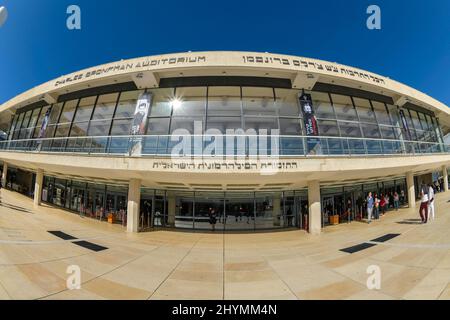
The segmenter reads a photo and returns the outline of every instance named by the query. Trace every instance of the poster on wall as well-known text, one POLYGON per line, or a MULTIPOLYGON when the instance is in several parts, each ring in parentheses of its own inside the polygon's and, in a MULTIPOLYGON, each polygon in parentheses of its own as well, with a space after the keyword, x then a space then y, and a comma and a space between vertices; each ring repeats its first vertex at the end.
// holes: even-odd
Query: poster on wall
MULTIPOLYGON (((39 132, 38 139, 41 139, 45 137, 47 127, 48 127, 51 110, 53 108, 48 108, 48 109, 45 114, 42 123, 41 128, 39 132)), ((38 140, 37 145, 36 147, 37 151, 40 151, 42 147, 42 140, 38 140)))
POLYGON ((133 137, 130 146, 130 151, 129 149, 130 156, 140 156, 142 152, 142 135, 145 135, 147 127, 149 110, 152 103, 152 99, 153 97, 151 93, 143 93, 138 98, 135 111, 131 128, 131 135, 137 137, 133 137))
POLYGON ((321 144, 319 138, 308 138, 311 137, 319 137, 319 132, 317 120, 315 116, 314 108, 312 99, 311 95, 303 92, 299 98, 304 121, 305 131, 307 137, 307 153, 312 155, 317 154, 321 154, 321 144))

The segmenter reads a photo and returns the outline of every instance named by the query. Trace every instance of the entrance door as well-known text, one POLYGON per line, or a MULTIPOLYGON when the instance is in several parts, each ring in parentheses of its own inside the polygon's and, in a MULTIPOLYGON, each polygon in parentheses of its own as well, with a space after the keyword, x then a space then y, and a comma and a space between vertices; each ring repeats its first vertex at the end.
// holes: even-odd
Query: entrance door
POLYGON ((295 202, 296 212, 297 216, 296 227, 300 228, 300 229, 308 231, 309 229, 309 205, 307 195, 306 193, 301 193, 299 196, 296 191, 295 196, 295 202))
POLYGON ((253 193, 242 193, 240 194, 226 195, 226 206, 225 210, 226 220, 226 224, 225 226, 226 230, 246 230, 255 228, 255 199, 253 193))
POLYGON ((334 196, 332 195, 322 196, 322 226, 325 227, 325 226, 330 225, 331 219, 331 218, 334 214, 335 207, 334 204, 334 196))
POLYGON ((95 200, 94 205, 96 217, 97 218, 100 220, 102 220, 106 218, 105 213, 105 208, 104 204, 105 196, 104 192, 96 192, 95 195, 95 200))

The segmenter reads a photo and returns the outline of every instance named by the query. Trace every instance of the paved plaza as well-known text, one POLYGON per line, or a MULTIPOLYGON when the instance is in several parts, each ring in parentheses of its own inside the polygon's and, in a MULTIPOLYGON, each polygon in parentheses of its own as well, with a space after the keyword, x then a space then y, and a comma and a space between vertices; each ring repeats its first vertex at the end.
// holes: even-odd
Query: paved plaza
POLYGON ((398 212, 390 211, 386 216, 370 225, 358 222, 325 228, 319 237, 297 230, 277 232, 243 233, 198 233, 173 230, 134 234, 128 234, 123 227, 89 219, 62 210, 44 206, 34 209, 32 200, 16 193, 1 190, 0 221, 0 299, 262 299, 450 299, 450 193, 438 193, 436 202, 437 218, 426 225, 420 223, 417 209, 402 209, 398 212), (66 284, 68 266, 81 267, 81 290, 68 290, 66 284), (366 285, 368 277, 367 270, 368 266, 378 266, 381 271, 381 290, 369 290, 366 285), (340 250, 366 243, 368 248, 350 254, 340 250), (370 242, 388 234, 399 235, 384 242, 370 242))

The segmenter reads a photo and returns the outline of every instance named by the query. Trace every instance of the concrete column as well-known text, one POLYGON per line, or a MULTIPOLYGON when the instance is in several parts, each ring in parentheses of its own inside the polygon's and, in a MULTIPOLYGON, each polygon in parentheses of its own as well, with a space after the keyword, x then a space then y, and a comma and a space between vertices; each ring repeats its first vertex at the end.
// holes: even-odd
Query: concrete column
POLYGON ((4 189, 6 186, 7 179, 8 163, 6 162, 3 163, 3 168, 1 180, 1 184, 4 189))
POLYGON ((413 172, 407 172, 406 179, 407 180, 408 204, 410 208, 415 208, 416 206, 416 198, 414 182, 414 177, 413 172))
POLYGON ((131 233, 135 233, 139 232, 140 205, 141 191, 141 180, 137 179, 131 179, 129 183, 128 199, 127 218, 127 231, 131 233))
POLYGON ((40 206, 42 197, 42 188, 43 184, 44 172, 42 169, 38 169, 36 175, 35 185, 34 192, 34 206, 36 207, 40 206))
POLYGON ((176 207, 176 198, 175 194, 171 193, 168 193, 167 198, 168 196, 168 224, 171 226, 175 226, 176 207))
POLYGON ((320 185, 320 181, 314 180, 316 181, 308 181, 308 191, 309 213, 309 232, 316 235, 320 234, 322 230, 322 219, 321 204, 320 185))
POLYGON ((448 180, 448 173, 447 168, 448 167, 444 166, 442 168, 443 173, 444 185, 444 190, 445 192, 449 191, 448 180))

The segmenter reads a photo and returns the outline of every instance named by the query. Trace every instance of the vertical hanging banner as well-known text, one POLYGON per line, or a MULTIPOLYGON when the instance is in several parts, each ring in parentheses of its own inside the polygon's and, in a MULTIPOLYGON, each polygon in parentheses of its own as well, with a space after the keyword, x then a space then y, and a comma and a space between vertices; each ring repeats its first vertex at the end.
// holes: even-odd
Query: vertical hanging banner
MULTIPOLYGON (((39 132, 38 139, 42 139, 45 138, 47 128, 49 123, 50 117, 50 115, 52 108, 48 108, 44 116, 41 127, 39 132)), ((40 151, 42 147, 42 140, 38 140, 36 148, 37 151, 40 151)))
MULTIPOLYGON (((306 136, 309 137, 319 137, 319 132, 317 120, 315 116, 314 108, 312 98, 310 94, 306 94, 303 92, 299 97, 301 109, 303 114, 306 136)), ((306 150, 308 154, 321 154, 321 144, 319 138, 307 138, 306 150)))
POLYGON ((131 128, 131 135, 136 137, 131 138, 130 148, 129 150, 130 156, 141 156, 142 152, 142 136, 146 134, 146 132, 148 121, 148 116, 153 96, 151 93, 144 93, 139 96, 137 103, 131 128))

